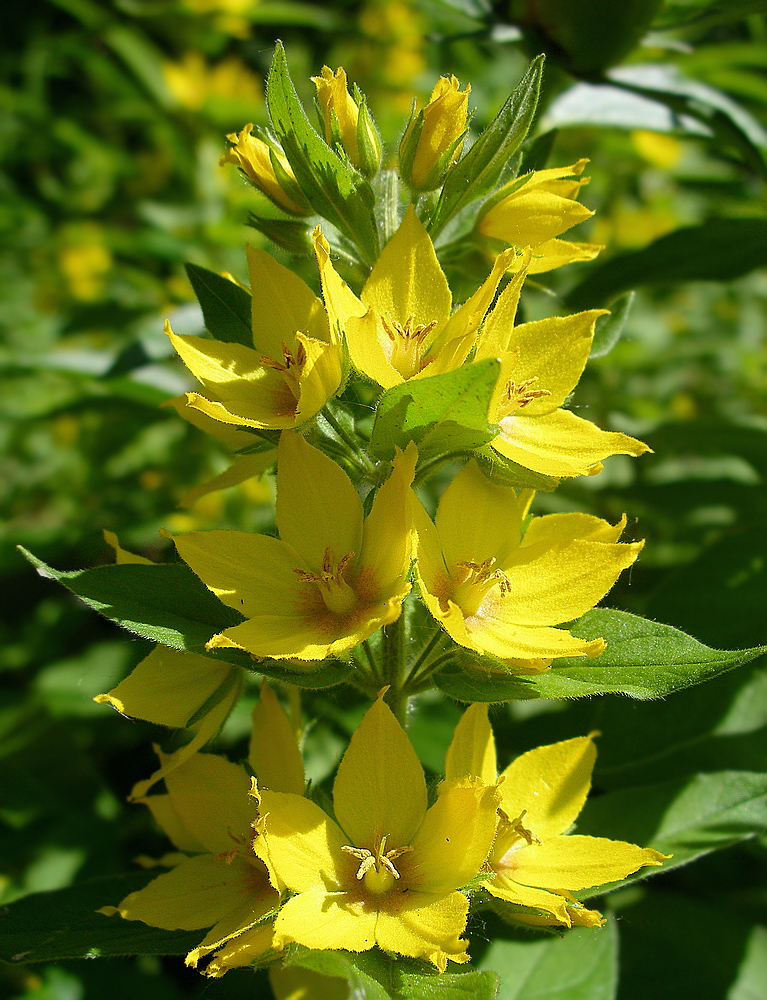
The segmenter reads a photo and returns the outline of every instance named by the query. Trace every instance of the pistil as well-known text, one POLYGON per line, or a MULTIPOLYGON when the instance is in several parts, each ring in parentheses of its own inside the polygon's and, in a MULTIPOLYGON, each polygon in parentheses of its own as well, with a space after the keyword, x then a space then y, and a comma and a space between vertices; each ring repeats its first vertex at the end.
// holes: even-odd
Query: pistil
POLYGON ((404 324, 381 317, 381 321, 385 332, 392 343, 391 355, 389 359, 391 364, 405 380, 410 378, 422 370, 430 362, 422 360, 426 349, 425 340, 428 335, 437 325, 435 321, 424 325, 420 324, 416 325, 412 315, 407 318, 404 324))
POLYGON ((341 849, 359 859, 361 863, 356 874, 356 879, 362 881, 367 889, 374 894, 381 895, 387 892, 400 877, 400 873, 393 863, 395 859, 413 850, 411 846, 385 850, 388 835, 382 837, 376 845, 374 853, 367 849, 344 845, 341 849))
POLYGON ((301 391, 300 382, 306 360, 306 352, 303 344, 299 342, 295 353, 289 348, 285 341, 282 341, 283 361, 276 361, 262 354, 260 360, 263 365, 283 374, 284 383, 297 402, 300 398, 301 391))
POLYGON ((335 614, 342 615, 347 614, 357 603, 356 593, 344 578, 345 571, 354 556, 354 552, 349 552, 335 564, 330 546, 325 549, 321 572, 315 573, 297 568, 293 569, 302 583, 316 583, 327 609, 335 614))
POLYGON ((452 575, 455 584, 452 599, 462 610, 465 616, 470 617, 476 613, 491 588, 499 585, 502 598, 511 593, 511 586, 507 576, 500 568, 494 568, 495 558, 490 558, 481 563, 467 561, 457 563, 452 575))

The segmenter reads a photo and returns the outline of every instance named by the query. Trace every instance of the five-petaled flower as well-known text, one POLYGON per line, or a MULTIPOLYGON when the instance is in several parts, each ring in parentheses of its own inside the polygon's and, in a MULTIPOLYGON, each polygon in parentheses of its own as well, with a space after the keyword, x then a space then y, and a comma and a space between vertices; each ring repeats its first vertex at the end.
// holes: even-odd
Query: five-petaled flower
POLYGON ((523 267, 500 295, 495 306, 486 318, 478 339, 475 359, 500 358, 501 370, 490 406, 490 416, 502 432, 490 443, 501 455, 526 468, 556 478, 595 474, 602 469, 602 460, 616 454, 640 455, 650 450, 644 443, 623 433, 604 431, 591 422, 562 407, 579 380, 590 354, 596 320, 606 311, 591 310, 564 317, 555 317, 514 325, 520 293, 530 259, 528 250, 524 255, 523 267))
POLYGON ((166 322, 166 332, 182 360, 202 384, 203 389, 185 394, 188 405, 219 422, 247 427, 280 429, 297 427, 311 419, 334 394, 340 385, 342 374, 342 348, 335 328, 330 325, 323 303, 300 278, 263 251, 248 247, 247 254, 252 296, 251 316, 253 348, 237 342, 174 334, 166 322))
POLYGON ((499 798, 496 787, 468 777, 442 783, 434 804, 427 809, 427 789, 421 765, 404 731, 380 696, 356 730, 339 767, 333 790, 334 821, 316 804, 303 797, 253 789, 261 814, 253 849, 268 867, 273 886, 295 893, 283 905, 275 922, 274 945, 281 948, 294 941, 313 949, 338 948, 360 953, 377 945, 388 952, 429 960, 443 972, 448 961, 467 962, 467 943, 462 937, 470 901, 459 889, 478 876, 493 842, 499 798))
MULTIPOLYGON (((582 809, 589 792, 596 751, 592 736, 576 738, 533 749, 514 760, 501 774, 499 784, 501 799, 498 830, 487 864, 494 875, 482 886, 495 898, 539 913, 519 913, 516 918, 524 923, 539 924, 598 926, 603 922, 600 914, 581 905, 572 893, 625 878, 643 867, 659 867, 668 857, 652 849, 610 839, 567 833, 582 809)), ((474 776, 486 783, 496 781, 495 744, 485 705, 470 705, 460 720, 446 758, 447 780, 474 776)))
POLYGON ((616 543, 625 525, 625 518, 615 526, 595 517, 580 513, 554 514, 533 518, 523 534, 532 494, 489 481, 473 460, 458 473, 441 497, 434 524, 418 501, 413 506, 418 539, 417 569, 422 597, 430 611, 457 643, 478 653, 487 653, 526 673, 544 670, 554 657, 599 655, 605 647, 604 639, 582 640, 556 625, 574 620, 595 605, 611 588, 621 571, 635 562, 643 543, 616 543))
POLYGON ((515 258, 514 250, 505 251, 497 258, 490 274, 478 291, 452 314, 452 295, 446 278, 440 266, 430 237, 410 205, 398 229, 377 260, 358 299, 335 273, 328 257, 318 254, 328 312, 335 316, 345 334, 352 362, 358 370, 386 389, 410 379, 440 374, 461 366, 472 350, 480 324, 492 302, 502 276, 515 258))
POLYGON ((221 530, 194 532, 174 538, 178 551, 191 568, 224 603, 244 614, 248 620, 212 637, 207 647, 235 647, 262 657, 320 660, 350 649, 399 616, 403 599, 411 587, 408 578, 414 543, 411 518, 410 490, 417 454, 414 444, 396 455, 389 479, 379 489, 366 519, 356 489, 341 468, 297 434, 286 431, 279 437, 276 516, 280 539, 260 534, 221 530))

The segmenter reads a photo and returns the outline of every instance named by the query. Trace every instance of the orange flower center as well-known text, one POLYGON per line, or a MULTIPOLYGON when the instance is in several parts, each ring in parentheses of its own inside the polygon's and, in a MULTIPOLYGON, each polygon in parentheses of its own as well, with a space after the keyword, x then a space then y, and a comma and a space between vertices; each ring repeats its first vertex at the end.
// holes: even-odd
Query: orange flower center
POLYGON ((367 849, 344 845, 341 849, 359 859, 361 863, 356 874, 356 879, 362 881, 367 889, 375 895, 382 895, 389 891, 396 881, 400 879, 400 873, 392 862, 400 856, 411 851, 412 847, 408 846, 387 850, 385 849, 388 835, 380 838, 376 843, 373 852, 367 849))
POLYGON ((451 575, 455 586, 451 598, 460 607, 466 617, 476 614, 487 594, 494 586, 499 586, 502 598, 511 593, 511 585, 505 573, 500 568, 493 568, 495 560, 491 557, 482 563, 468 562, 458 562, 451 575))
POLYGON ((355 607, 358 602, 357 596, 354 590, 345 579, 345 573, 354 556, 354 552, 349 552, 336 563, 330 547, 328 546, 325 551, 321 570, 318 574, 297 568, 293 569, 301 582, 315 584, 319 590, 327 609, 337 615, 345 615, 355 607))
POLYGON ((276 361, 262 354, 260 360, 263 365, 281 373, 285 384, 296 401, 299 401, 301 393, 301 379, 306 361, 306 352, 303 344, 299 341, 297 349, 293 352, 284 341, 282 341, 283 361, 276 361))
POLYGON ((407 318, 404 324, 381 317, 381 321, 385 332, 391 342, 389 361, 393 368, 405 379, 411 378, 428 365, 429 361, 423 358, 429 345, 425 342, 427 335, 437 326, 436 321, 423 325, 416 324, 412 315, 407 318))

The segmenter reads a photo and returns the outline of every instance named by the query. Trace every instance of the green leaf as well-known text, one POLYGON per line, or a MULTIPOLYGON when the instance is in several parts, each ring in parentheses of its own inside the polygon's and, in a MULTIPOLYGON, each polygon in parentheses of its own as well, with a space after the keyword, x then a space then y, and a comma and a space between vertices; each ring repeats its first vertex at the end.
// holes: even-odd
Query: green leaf
POLYGON ((516 488, 533 489, 537 491, 552 491, 558 486, 561 480, 524 468, 495 450, 493 446, 489 444, 475 450, 474 456, 479 462, 487 478, 502 485, 516 488))
POLYGON ((501 365, 496 359, 486 359, 445 374, 406 382, 385 392, 380 400, 371 438, 371 453, 383 460, 390 460, 394 455, 395 445, 403 449, 411 439, 418 445, 420 463, 431 461, 439 456, 472 449, 488 442, 497 436, 498 430, 487 421, 488 410, 501 365))
POLYGON ((433 238, 441 231, 450 219, 469 203, 492 191, 500 178, 503 170, 529 132, 536 110, 541 84, 544 56, 539 55, 532 62, 522 79, 491 124, 483 131, 472 146, 450 170, 445 181, 435 213, 428 227, 433 238))
POLYGON ((494 971, 500 975, 500 989, 496 1000, 613 1000, 616 994, 618 971, 618 935, 616 922, 612 919, 601 929, 573 928, 560 937, 505 939, 494 936, 478 964, 481 968, 494 971))
POLYGON ((108 917, 95 911, 102 907, 119 903, 127 894, 142 888, 155 877, 156 873, 143 872, 95 879, 57 891, 31 894, 4 908, 0 923, 0 959, 11 962, 45 962, 65 959, 136 955, 184 955, 203 939, 204 931, 169 931, 151 927, 140 921, 125 920, 117 915, 108 917))
POLYGON ((502 669, 501 661, 477 657, 466 650, 457 650, 453 663, 435 676, 435 684, 447 695, 460 701, 498 702, 515 699, 576 698, 608 693, 623 694, 640 700, 659 698, 718 676, 767 652, 767 646, 735 651, 722 651, 711 649, 677 629, 624 612, 605 609, 595 609, 587 613, 570 627, 572 634, 583 639, 605 638, 608 648, 597 658, 558 658, 548 672, 534 676, 493 673, 480 668, 483 660, 496 670, 502 669))
POLYGON ((213 337, 221 341, 238 343, 253 348, 253 338, 251 320, 251 295, 232 281, 195 264, 187 263, 185 269, 201 307, 206 327, 213 337))
POLYGON ((302 946, 291 946, 282 962, 287 968, 296 966, 310 970, 324 976, 346 980, 349 986, 350 997, 360 1000, 389 1000, 391 993, 382 986, 378 979, 385 974, 383 968, 384 956, 376 952, 365 952, 358 954, 336 951, 325 951, 311 950, 302 946))
POLYGON ((653 23, 653 27, 662 28, 671 28, 694 22, 696 29, 733 20, 740 20, 751 14, 764 14, 764 0, 665 0, 663 7, 658 13, 653 23))
POLYGON ((250 669, 286 684, 290 684, 306 690, 317 690, 332 687, 345 681, 354 669, 352 664, 339 660, 323 660, 317 669, 306 670, 285 668, 278 660, 261 660, 252 663, 250 669))
POLYGON ((289 74, 284 48, 278 41, 267 81, 266 98, 272 127, 279 138, 299 185, 315 210, 354 242, 370 264, 378 254, 378 241, 373 210, 374 198, 369 184, 349 163, 344 161, 329 147, 312 126, 299 100, 289 74))
POLYGON ((614 348, 621 336, 634 301, 635 291, 629 291, 617 299, 611 306, 610 316, 597 317, 590 358, 600 358, 605 356, 614 348))
MULTIPOLYGON (((592 798, 586 804, 577 821, 577 834, 605 837, 651 846, 663 853, 674 855, 660 868, 642 869, 639 878, 657 874, 690 862, 712 851, 752 838, 763 831, 767 825, 767 774, 761 772, 717 771, 647 786, 623 789, 592 798)), ((596 888, 577 893, 580 899, 601 893, 604 889, 596 888)))
POLYGON ((124 628, 143 637, 177 649, 211 655, 204 647, 213 634, 241 622, 244 617, 219 601, 187 566, 181 563, 148 565, 140 564, 109 565, 76 571, 58 571, 48 566, 32 554, 21 548, 22 553, 37 569, 40 574, 60 582, 89 606, 124 628))
POLYGON ((567 296, 567 306, 580 310, 600 305, 621 291, 638 286, 672 284, 688 281, 731 281, 767 264, 767 221, 757 218, 732 218, 728 219, 712 219, 699 225, 679 229, 658 239, 642 250, 619 255, 595 270, 567 296))

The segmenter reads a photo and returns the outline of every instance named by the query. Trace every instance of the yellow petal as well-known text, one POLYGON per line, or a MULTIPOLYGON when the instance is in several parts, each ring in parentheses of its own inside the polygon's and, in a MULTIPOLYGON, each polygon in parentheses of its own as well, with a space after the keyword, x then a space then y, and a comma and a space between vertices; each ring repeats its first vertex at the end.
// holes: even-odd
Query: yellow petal
POLYGON ((309 661, 320 660, 337 655, 357 645, 383 625, 397 618, 404 594, 399 594, 391 610, 386 604, 376 605, 364 620, 348 623, 329 612, 323 617, 314 618, 297 613, 292 615, 261 615, 212 637, 206 645, 208 649, 235 648, 247 650, 256 656, 309 661))
POLYGON ((542 841, 562 833, 574 823, 588 796, 596 754, 591 736, 576 738, 537 748, 519 756, 503 772, 500 786, 504 810, 511 819, 526 811, 524 826, 542 841))
POLYGON ((244 427, 278 429, 291 428, 296 425, 296 400, 294 394, 290 392, 281 375, 272 369, 265 368, 251 378, 237 379, 225 386, 218 386, 219 393, 227 398, 224 403, 213 391, 188 392, 185 397, 190 410, 196 411, 206 420, 244 427))
POLYGON ((333 791, 336 818, 353 845, 371 850, 382 836, 392 848, 409 846, 425 815, 427 794, 423 770, 406 734, 380 696, 365 715, 354 733, 338 769, 333 791))
POLYGON ((118 536, 113 532, 103 529, 103 535, 105 542, 114 549, 116 564, 144 564, 153 565, 152 560, 136 554, 122 548, 119 543, 118 536))
POLYGON ((147 806, 150 810, 156 823, 179 850, 191 853, 205 853, 205 846, 189 832, 173 806, 171 798, 167 793, 134 800, 147 806))
POLYGON ((329 318, 331 337, 335 343, 346 330, 350 319, 362 317, 365 313, 366 307, 351 290, 335 270, 330 259, 330 247, 319 226, 314 229, 313 237, 314 247, 319 269, 324 299, 329 318))
POLYGON ((322 112, 325 130, 325 137, 328 143, 333 143, 333 113, 343 147, 355 167, 360 165, 357 136, 358 108, 348 91, 346 73, 343 68, 338 68, 334 74, 326 65, 321 76, 311 78, 317 89, 317 100, 322 112))
POLYGON ((470 562, 480 565, 490 558, 500 567, 505 567, 514 551, 518 548, 521 537, 521 522, 526 512, 526 498, 511 488, 491 481, 482 473, 477 464, 472 460, 456 475, 445 491, 440 501, 435 521, 446 563, 452 572, 457 563, 470 562))
POLYGON ((465 963, 470 959, 466 952, 469 943, 460 937, 465 927, 468 910, 468 899, 460 893, 454 892, 441 896, 415 892, 407 895, 397 894, 394 898, 398 903, 396 909, 387 907, 379 912, 375 932, 376 941, 381 948, 398 954, 430 961, 442 972, 446 969, 448 959, 457 963, 465 963))
POLYGON ((200 655, 184 652, 159 645, 135 667, 131 674, 107 694, 98 695, 93 699, 98 703, 108 703, 123 715, 170 727, 187 727, 198 712, 230 678, 231 673, 239 674, 239 669, 200 655))
POLYGON ((541 416, 526 416, 524 410, 500 420, 501 435, 491 442, 493 447, 503 455, 531 470, 555 477, 587 475, 606 458, 617 453, 638 456, 650 449, 642 442, 618 432, 608 432, 566 410, 560 410, 541 416))
POLYGON ((600 316, 609 314, 606 310, 591 310, 564 317, 554 317, 517 325, 509 335, 508 350, 516 359, 513 369, 513 379, 517 385, 529 379, 536 379, 533 389, 549 391, 550 395, 533 400, 524 407, 524 416, 533 416, 551 412, 563 404, 578 382, 590 354, 596 320, 600 316))
POLYGON ((253 894, 247 878, 252 867, 237 857, 230 865, 208 854, 187 859, 171 871, 161 875, 144 888, 125 897, 117 908, 124 919, 142 921, 151 926, 172 930, 192 930, 211 926, 232 910, 248 901, 253 894))
POLYGON ((283 360, 283 342, 292 348, 297 330, 310 337, 329 343, 328 320, 322 303, 303 280, 292 271, 280 264, 268 252, 247 246, 247 256, 250 281, 252 292, 252 323, 254 343, 257 352, 279 362, 283 360))
POLYGON ((454 735, 446 754, 445 775, 447 780, 465 777, 479 777, 487 786, 496 782, 496 750, 493 732, 487 716, 487 706, 483 704, 472 704, 464 712, 455 729, 454 735))
POLYGON ((337 464, 306 442, 298 433, 282 432, 278 446, 277 523, 281 539, 301 553, 309 567, 316 572, 321 570, 326 551, 329 547, 336 563, 351 552, 358 558, 361 551, 363 515, 361 500, 345 472, 337 464))
MULTIPOLYGON (((203 971, 204 975, 209 978, 220 978, 230 969, 250 966, 272 949, 273 929, 273 922, 267 921, 239 934, 228 942, 212 959, 203 971)), ((193 964, 187 955, 187 964, 193 964)))
POLYGON ((552 546, 547 542, 520 549, 514 565, 508 566, 505 571, 512 591, 504 597, 495 591, 492 609, 487 601, 482 607, 481 615, 487 610, 497 619, 529 626, 546 626, 574 620, 591 608, 606 595, 622 571, 635 561, 644 543, 617 544, 575 539, 552 546))
POLYGON ((408 575, 414 547, 414 530, 412 524, 412 494, 410 489, 418 456, 416 445, 411 441, 404 452, 397 450, 391 475, 378 490, 369 514, 364 523, 360 572, 355 589, 362 600, 367 595, 369 600, 379 599, 380 595, 388 595, 392 587, 397 588, 408 575))
POLYGON ((340 345, 336 343, 328 344, 300 333, 296 335, 296 342, 303 347, 305 358, 300 378, 299 395, 295 410, 295 425, 299 426, 314 417, 330 398, 334 395, 340 384, 342 376, 342 354, 340 345))
POLYGON ((400 859, 400 871, 408 885, 427 893, 444 893, 465 885, 478 874, 490 851, 496 830, 496 811, 500 801, 500 796, 495 786, 487 786, 477 779, 463 778, 453 782, 445 782, 440 788, 436 802, 430 807, 412 843, 413 851, 400 859))
POLYGON ((627 520, 625 514, 615 526, 600 518, 577 512, 570 513, 549 515, 541 517, 534 517, 526 530, 521 547, 545 543, 549 545, 562 544, 575 538, 604 542, 617 542, 626 526, 627 520))
POLYGON ((541 888, 575 890, 597 886, 622 879, 645 866, 660 866, 666 857, 656 851, 620 841, 576 835, 554 837, 541 845, 532 844, 520 850, 513 872, 515 882, 541 888))
POLYGON ((252 433, 226 424, 214 418, 191 406, 187 399, 187 393, 167 400, 162 406, 171 406, 175 409, 179 416, 199 429, 213 436, 233 450, 244 448, 252 444, 254 440, 252 433))
POLYGON ((566 900, 557 894, 519 884, 509 878, 499 876, 491 881, 484 884, 484 888, 495 897, 518 906, 525 906, 545 911, 555 917, 557 921, 565 926, 570 926, 571 922, 568 913, 566 900))
POLYGON ((446 278, 439 265, 431 239, 416 215, 413 207, 409 206, 397 231, 382 252, 371 273, 361 295, 362 302, 378 315, 403 324, 411 315, 416 325, 436 324, 433 340, 442 329, 450 316, 452 298, 446 278))
POLYGON ((486 319, 479 338, 475 360, 481 360, 493 357, 502 357, 509 349, 509 339, 514 335, 514 326, 522 287, 528 272, 530 263, 530 253, 529 248, 525 253, 511 261, 508 266, 517 272, 501 293, 493 309, 486 319))
POLYGON ((291 724, 269 685, 264 681, 261 686, 259 702, 253 710, 251 735, 248 760, 258 779, 260 788, 303 795, 305 782, 302 758, 291 724))
POLYGON ((297 943, 313 949, 340 949, 356 952, 372 949, 376 942, 375 931, 377 920, 377 912, 359 901, 349 901, 344 893, 332 893, 320 887, 300 894, 288 900, 281 909, 275 922, 274 943, 279 949, 291 943, 297 943))
POLYGON ((265 834, 256 839, 253 850, 267 865, 274 880, 295 892, 304 893, 317 887, 338 887, 346 882, 352 883, 360 862, 340 849, 349 842, 347 837, 319 806, 300 795, 264 790, 261 794, 260 814, 266 817, 265 834))
MULTIPOLYGON (((258 859, 254 859, 254 864, 250 865, 252 871, 246 874, 246 878, 250 882, 253 894, 248 901, 235 908, 216 923, 198 946, 188 953, 185 964, 195 968, 201 958, 251 930, 271 911, 279 907, 279 894, 269 885, 266 870, 258 859)), ((269 923, 267 935, 259 934, 256 939, 262 941, 266 936, 266 949, 271 945, 272 927, 269 923)))
POLYGON ((212 854, 227 853, 250 833, 250 825, 255 818, 255 809, 248 795, 250 780, 244 768, 213 754, 197 754, 181 766, 166 775, 165 782, 174 809, 188 831, 212 854))
MULTIPOLYGON (((482 618, 472 623, 468 630, 470 642, 465 645, 508 661, 515 659, 532 660, 548 660, 558 657, 585 656, 596 657, 606 648, 603 639, 586 640, 578 639, 562 628, 521 626, 497 617, 489 616, 483 612, 482 618)), ((451 635, 455 636, 446 623, 451 635)))
POLYGON ((540 274, 574 262, 586 262, 594 259, 606 247, 596 244, 575 242, 556 239, 552 239, 539 244, 533 250, 528 274, 540 274))

